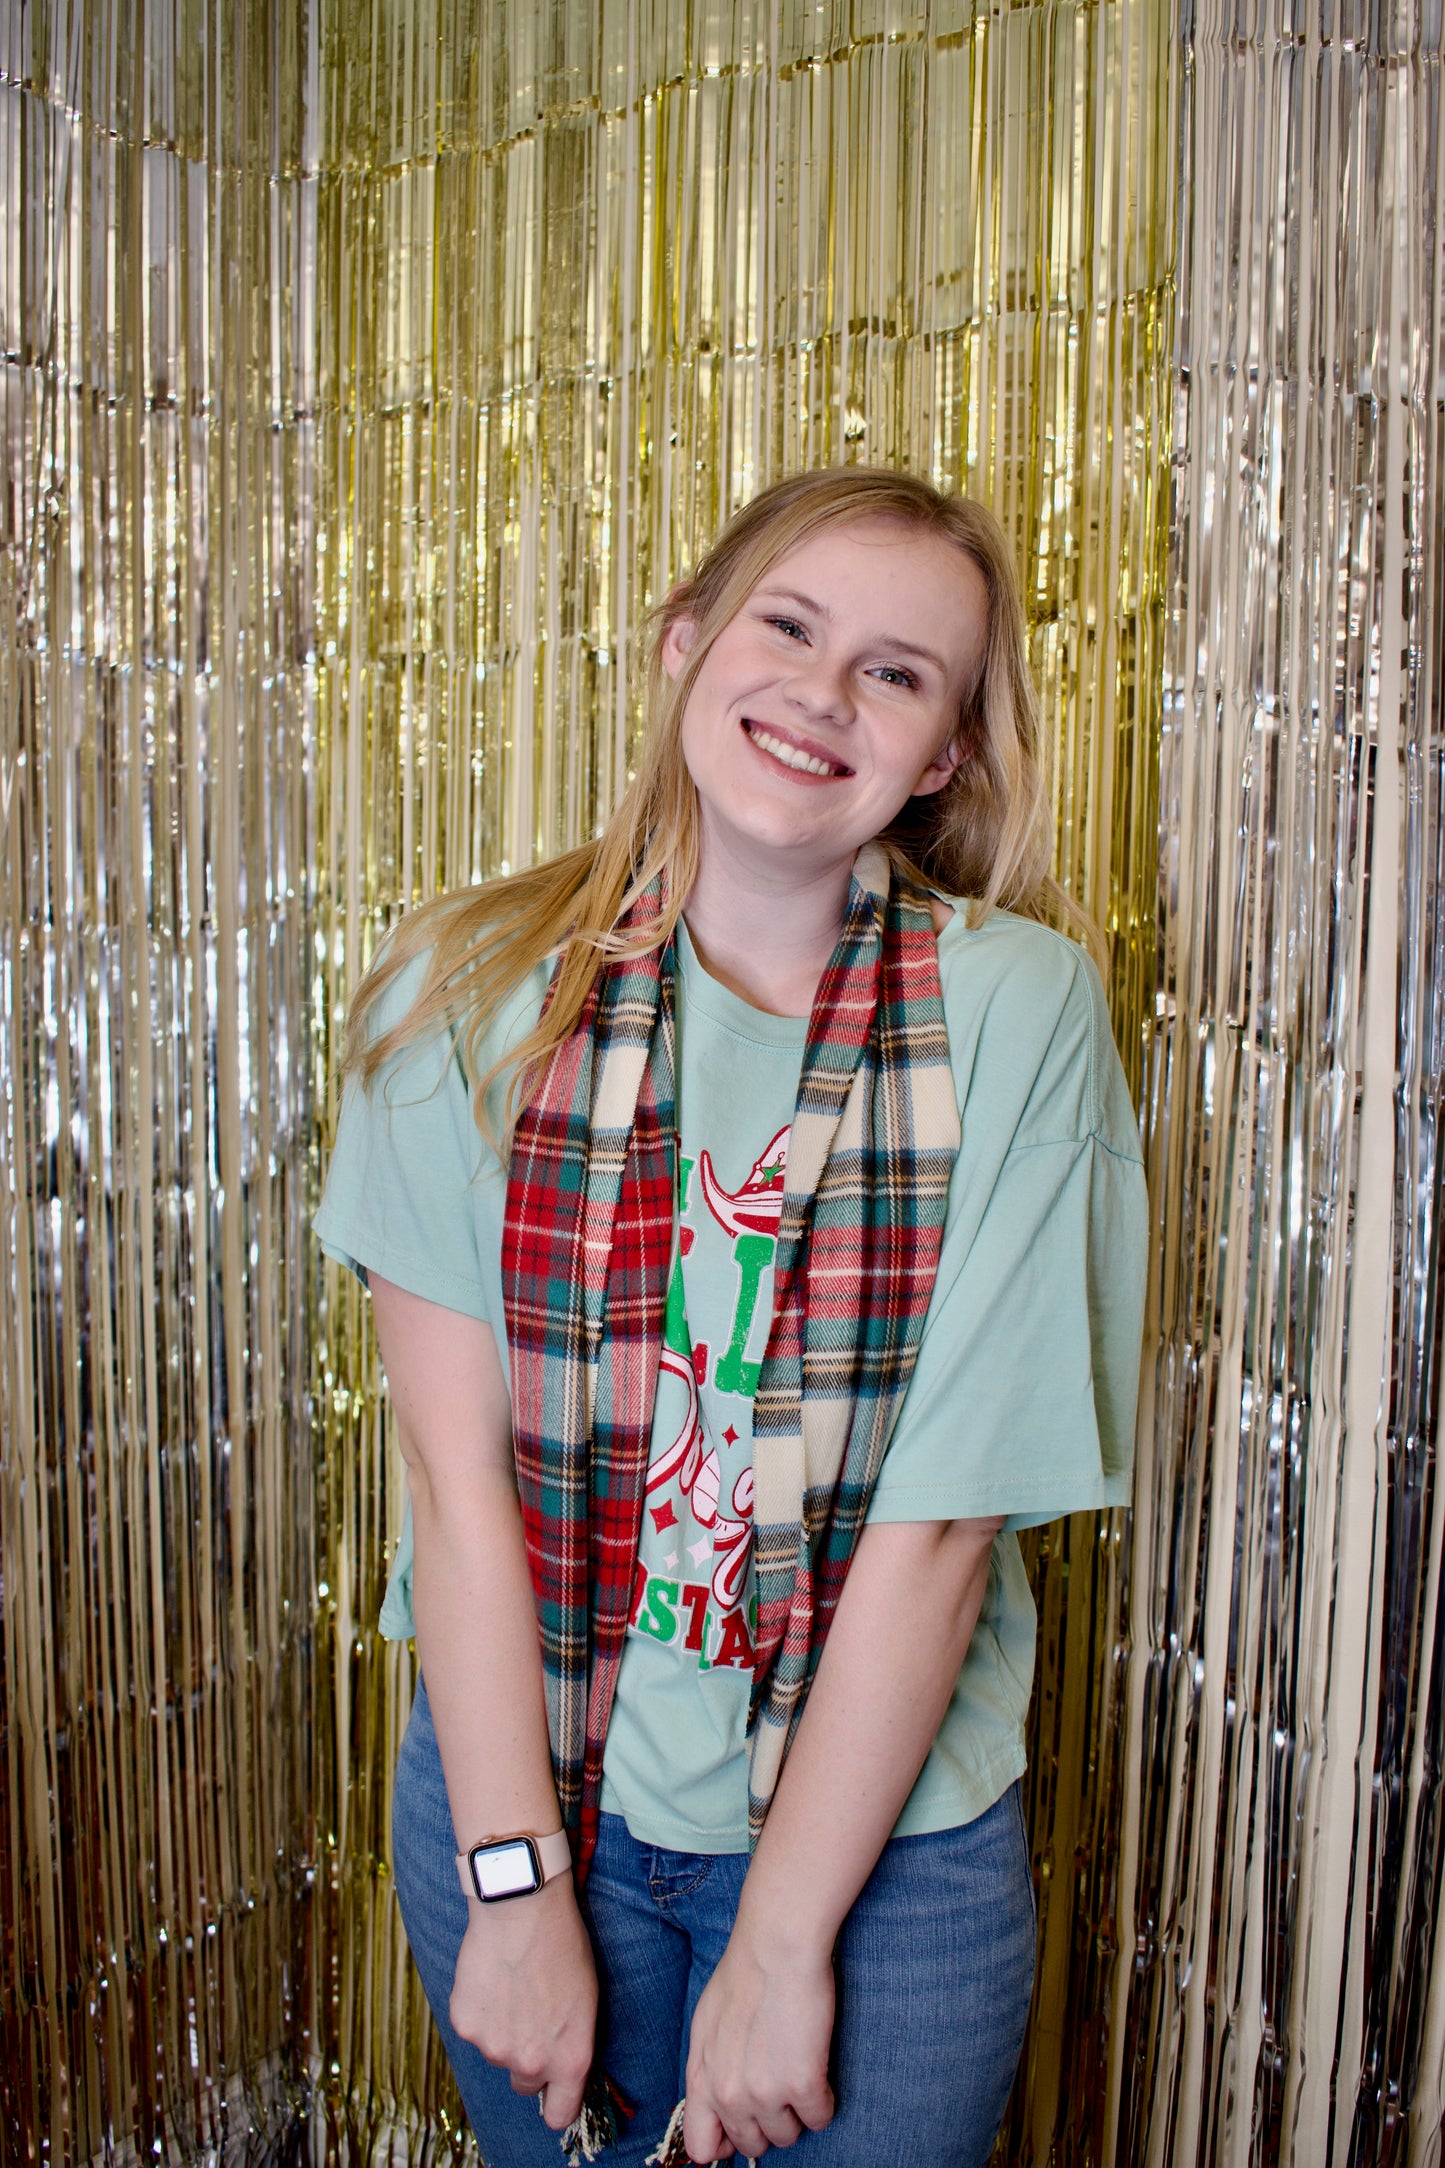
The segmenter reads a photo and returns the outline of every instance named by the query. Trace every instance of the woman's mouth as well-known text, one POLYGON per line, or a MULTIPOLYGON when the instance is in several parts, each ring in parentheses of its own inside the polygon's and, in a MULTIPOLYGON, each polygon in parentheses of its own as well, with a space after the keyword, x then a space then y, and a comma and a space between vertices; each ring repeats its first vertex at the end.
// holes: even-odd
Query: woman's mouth
POLYGON ((750 740, 757 748, 794 773, 826 779, 846 778, 854 772, 846 765, 808 747, 791 741, 765 726, 744 717, 743 727, 750 740))

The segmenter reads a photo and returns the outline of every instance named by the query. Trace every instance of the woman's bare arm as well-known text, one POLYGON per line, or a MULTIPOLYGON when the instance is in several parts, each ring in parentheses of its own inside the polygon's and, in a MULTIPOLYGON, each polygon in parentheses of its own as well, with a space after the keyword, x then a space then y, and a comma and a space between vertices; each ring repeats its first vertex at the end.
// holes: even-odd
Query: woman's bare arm
MULTIPOLYGON (((417 1642, 460 1847, 521 1830, 543 1835, 561 1825, 549 1754, 540 1652, 511 1452, 510 1404, 494 1337, 488 1325, 416 1297, 370 1273, 375 1323, 407 1464, 415 1547, 413 1595, 417 1642)), ((542 2093, 545 2121, 561 2130, 575 2117, 592 2056, 597 1994, 592 1956, 570 1876, 561 1876, 533 1895, 484 1907, 473 1895, 451 2001, 451 2022, 492 2061, 510 2070, 516 2091, 542 2093)))
POLYGON ((834 2107, 826 2071, 834 2017, 832 1954, 837 1933, 883 1850, 938 1732, 983 1604, 992 1544, 1001 1520, 868 1524, 860 1538, 811 1691, 745 1884, 732 1938, 694 2017, 687 2075, 686 2143, 691 2158, 706 2162, 732 2146, 751 2157, 827 2123, 834 2107))

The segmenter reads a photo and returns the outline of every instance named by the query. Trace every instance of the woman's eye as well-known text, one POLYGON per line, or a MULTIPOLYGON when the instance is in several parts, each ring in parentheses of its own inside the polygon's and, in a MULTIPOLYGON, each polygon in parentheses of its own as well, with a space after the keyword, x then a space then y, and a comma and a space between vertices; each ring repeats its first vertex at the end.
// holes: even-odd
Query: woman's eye
POLYGON ((919 681, 914 674, 903 666, 887 665, 880 667, 876 674, 882 682, 905 689, 916 689, 919 681))
POLYGON ((806 639, 806 631, 798 621, 784 616, 771 616, 766 620, 770 625, 784 634, 787 638, 806 639))

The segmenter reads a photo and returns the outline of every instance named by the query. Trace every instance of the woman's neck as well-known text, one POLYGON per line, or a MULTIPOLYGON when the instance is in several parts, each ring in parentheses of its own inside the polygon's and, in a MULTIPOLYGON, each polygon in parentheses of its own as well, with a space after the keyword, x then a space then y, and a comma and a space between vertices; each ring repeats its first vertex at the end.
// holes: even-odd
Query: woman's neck
POLYGON ((785 875, 771 880, 763 873, 720 865, 718 854, 705 850, 699 872, 683 908, 689 933, 705 970, 740 997, 765 1012, 786 1016, 809 1016, 819 980, 836 947, 846 911, 851 866, 832 867, 812 876, 785 875))

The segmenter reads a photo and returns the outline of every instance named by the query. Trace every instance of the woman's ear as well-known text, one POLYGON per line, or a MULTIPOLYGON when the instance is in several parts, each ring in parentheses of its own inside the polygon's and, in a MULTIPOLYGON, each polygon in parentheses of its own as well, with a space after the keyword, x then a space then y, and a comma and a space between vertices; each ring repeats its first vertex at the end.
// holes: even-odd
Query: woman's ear
POLYGON ((693 617, 684 613, 672 618, 667 624, 663 634, 660 651, 663 666, 670 679, 676 680, 697 638, 698 621, 693 617))
POLYGON ((924 770, 915 786, 912 796, 926 796, 935 794, 947 785, 965 758, 967 750, 962 727, 950 737, 945 745, 924 770))

